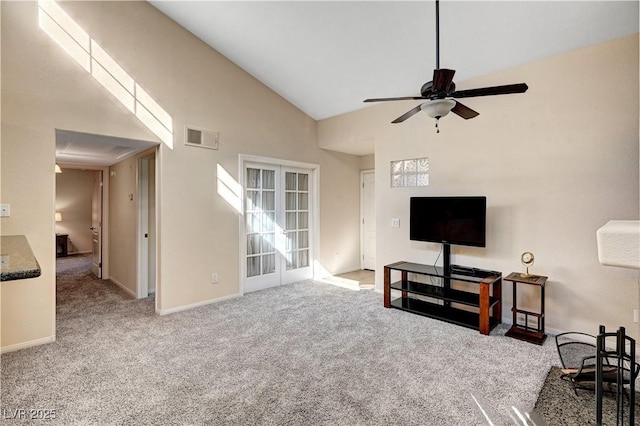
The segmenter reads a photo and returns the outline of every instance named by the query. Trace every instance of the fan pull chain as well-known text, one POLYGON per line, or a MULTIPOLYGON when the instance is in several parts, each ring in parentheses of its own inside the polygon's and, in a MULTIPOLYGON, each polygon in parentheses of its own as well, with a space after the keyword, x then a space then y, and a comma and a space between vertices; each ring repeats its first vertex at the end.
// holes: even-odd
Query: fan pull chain
POLYGON ((436 122, 435 126, 436 130, 436 133, 440 133, 439 126, 439 118, 440 117, 436 118, 436 122))

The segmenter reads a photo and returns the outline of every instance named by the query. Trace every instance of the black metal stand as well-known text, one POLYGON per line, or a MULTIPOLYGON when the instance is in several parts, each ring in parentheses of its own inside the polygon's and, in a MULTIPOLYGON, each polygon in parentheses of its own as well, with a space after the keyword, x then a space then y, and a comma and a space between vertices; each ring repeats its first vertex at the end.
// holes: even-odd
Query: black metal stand
MULTIPOLYGON (((443 242, 443 269, 445 277, 443 279, 443 284, 444 288, 449 289, 451 288, 451 280, 449 277, 451 273, 451 265, 450 261, 451 255, 451 249, 449 244, 443 242)), ((452 306, 450 301, 444 301, 444 306, 448 307, 452 306)))
POLYGON ((603 384, 604 380, 603 371, 603 366, 606 361, 611 366, 616 366, 616 422, 617 426, 625 426, 624 399, 625 394, 624 389, 625 382, 630 386, 629 401, 628 425, 633 426, 635 421, 635 380, 637 373, 637 368, 635 359, 635 340, 625 335, 625 327, 620 327, 616 333, 606 333, 603 324, 599 329, 600 334, 596 338, 597 363, 596 366, 596 425, 602 426, 603 384), (606 341, 607 337, 615 337, 616 341, 615 350, 607 350, 606 345, 606 341), (627 344, 630 350, 627 353, 627 344))

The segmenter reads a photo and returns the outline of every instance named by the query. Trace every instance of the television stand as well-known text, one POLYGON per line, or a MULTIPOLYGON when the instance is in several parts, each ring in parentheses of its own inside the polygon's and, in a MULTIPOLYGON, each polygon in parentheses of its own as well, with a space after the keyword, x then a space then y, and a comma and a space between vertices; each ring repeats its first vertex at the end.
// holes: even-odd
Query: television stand
POLYGON ((384 307, 398 309, 478 330, 482 334, 488 335, 492 329, 501 323, 501 293, 502 275, 501 272, 451 265, 446 269, 434 266, 401 261, 384 266, 384 307), (428 277, 434 282, 429 284, 410 279, 409 274, 428 277), (401 279, 395 282, 391 280, 393 271, 400 272, 401 279), (451 288, 451 282, 460 282, 465 289, 451 288), (400 292, 400 296, 392 300, 391 294, 393 290, 400 292), (442 281, 442 285, 437 285, 438 278, 442 281), (477 292, 472 288, 477 286, 477 292))

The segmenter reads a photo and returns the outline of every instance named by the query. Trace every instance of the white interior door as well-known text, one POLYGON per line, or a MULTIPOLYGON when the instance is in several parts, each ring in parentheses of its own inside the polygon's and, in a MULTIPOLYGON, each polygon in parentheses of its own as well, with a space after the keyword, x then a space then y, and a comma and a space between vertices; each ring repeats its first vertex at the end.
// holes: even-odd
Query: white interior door
POLYGON ((371 171, 366 171, 362 173, 362 184, 361 188, 362 192, 362 229, 361 233, 362 237, 362 260, 361 269, 375 270, 376 250, 376 229, 375 206, 375 172, 371 171))
POLYGON ((92 273, 99 278, 102 278, 102 249, 101 245, 102 237, 102 215, 103 193, 102 171, 95 172, 93 187, 92 202, 92 225, 90 229, 92 233, 92 273))
POLYGON ((149 158, 148 165, 148 293, 153 295, 156 291, 156 283, 157 279, 156 274, 156 244, 157 239, 156 232, 156 201, 155 197, 156 191, 156 182, 155 177, 156 173, 155 162, 155 154, 149 158))
POLYGON ((139 246, 138 269, 138 277, 137 298, 144 298, 155 292, 156 282, 155 265, 155 243, 156 239, 155 234, 155 155, 138 159, 138 242, 139 246))
POLYGON ((245 293, 301 280, 312 278, 313 274, 312 263, 312 192, 311 171, 264 164, 247 164, 244 171, 245 223, 244 244, 246 244, 245 261, 245 293))

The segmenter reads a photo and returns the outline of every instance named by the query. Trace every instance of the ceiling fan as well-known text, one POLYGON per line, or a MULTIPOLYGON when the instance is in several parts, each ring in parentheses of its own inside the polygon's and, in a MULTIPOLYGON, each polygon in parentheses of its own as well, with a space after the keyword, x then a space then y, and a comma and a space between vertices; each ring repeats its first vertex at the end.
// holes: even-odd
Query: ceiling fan
POLYGON ((426 83, 422 86, 420 96, 384 98, 373 98, 364 100, 364 102, 376 102, 406 100, 425 100, 427 101, 413 108, 404 114, 392 121, 392 123, 400 123, 411 117, 420 111, 424 111, 431 117, 436 119, 436 128, 438 128, 438 120, 451 112, 465 119, 472 119, 480 114, 455 99, 473 97, 523 93, 529 88, 523 83, 464 90, 456 91, 453 79, 456 70, 440 68, 439 47, 439 0, 436 0, 436 68, 433 74, 433 80, 426 83))

